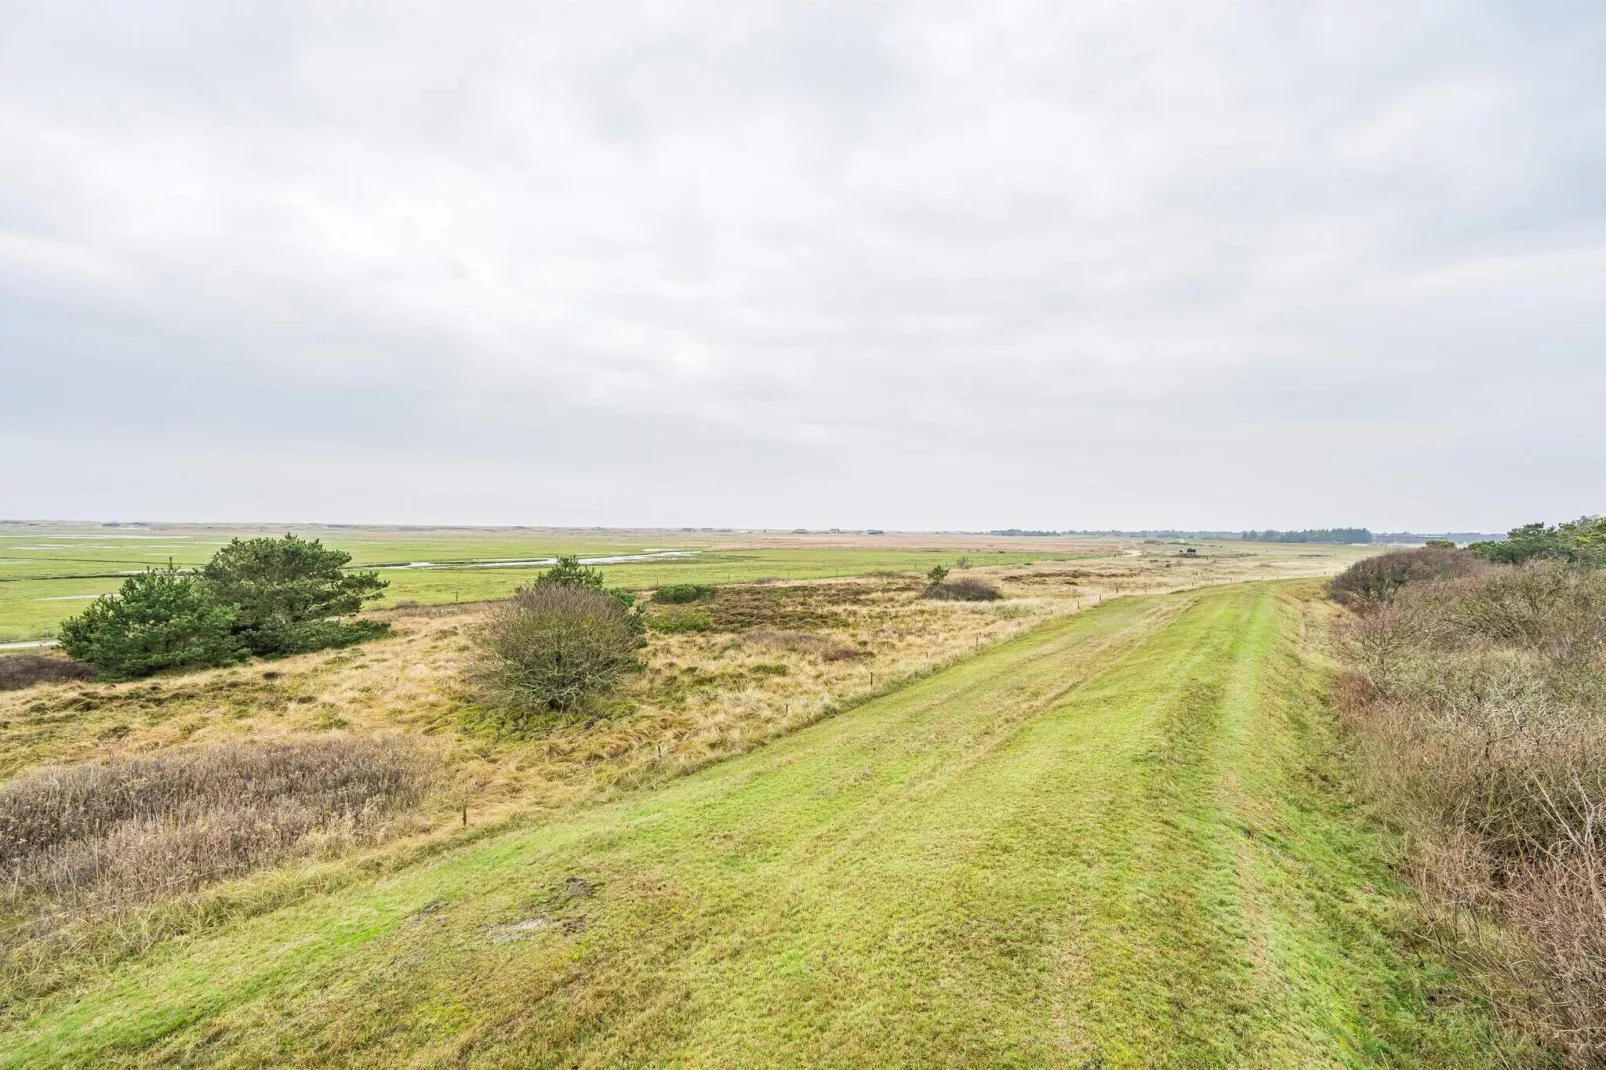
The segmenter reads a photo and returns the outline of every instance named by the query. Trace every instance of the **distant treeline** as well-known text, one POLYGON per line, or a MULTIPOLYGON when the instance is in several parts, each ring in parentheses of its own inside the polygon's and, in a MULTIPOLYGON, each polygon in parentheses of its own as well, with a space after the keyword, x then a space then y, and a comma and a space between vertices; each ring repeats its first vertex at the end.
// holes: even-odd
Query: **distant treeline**
POLYGON ((1309 529, 1298 531, 1255 531, 1151 530, 1072 530, 1058 531, 1011 528, 992 530, 987 534, 1005 536, 1029 536, 1048 537, 1053 536, 1151 538, 1211 540, 1232 540, 1291 543, 1372 543, 1375 536, 1366 528, 1309 529))
POLYGON ((1508 537, 1502 533, 1463 532, 1423 533, 1403 532, 1374 533, 1373 542, 1391 544, 1400 543, 1405 544, 1435 541, 1447 541, 1462 545, 1478 542, 1492 542, 1503 541, 1508 537))
POLYGON ((1055 536, 1080 537, 1102 537, 1234 540, 1239 539, 1243 533, 1229 531, 1144 530, 1140 531, 1112 529, 1096 530, 1071 530, 1059 531, 1010 528, 993 530, 986 533, 991 535, 1048 537, 1055 536))
POLYGON ((1366 528, 1336 528, 1332 529, 1308 529, 1296 531, 1282 531, 1272 530, 1243 532, 1240 537, 1245 541, 1285 543, 1314 543, 1367 544, 1373 541, 1374 535, 1366 528))

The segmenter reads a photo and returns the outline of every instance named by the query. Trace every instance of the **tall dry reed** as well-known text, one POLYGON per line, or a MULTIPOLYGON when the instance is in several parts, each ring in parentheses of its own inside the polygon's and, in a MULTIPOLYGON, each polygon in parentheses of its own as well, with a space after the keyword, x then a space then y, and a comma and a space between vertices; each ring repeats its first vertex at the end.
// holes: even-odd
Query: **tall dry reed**
POLYGON ((430 766, 422 751, 397 740, 328 739, 312 741, 200 747, 104 763, 38 769, 0 787, 0 901, 6 916, 4 942, 8 952, 90 920, 126 916, 197 891, 208 884, 290 859, 377 842, 411 827, 408 816, 430 785, 430 766))

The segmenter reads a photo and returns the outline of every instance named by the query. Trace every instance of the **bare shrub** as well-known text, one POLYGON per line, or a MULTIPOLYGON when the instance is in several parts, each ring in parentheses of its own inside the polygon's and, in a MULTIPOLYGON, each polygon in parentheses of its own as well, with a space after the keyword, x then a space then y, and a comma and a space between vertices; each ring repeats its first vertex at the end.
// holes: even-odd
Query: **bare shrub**
POLYGON ((1565 851, 1517 876, 1505 897, 1505 921, 1523 940, 1533 961, 1519 961, 1519 980, 1534 981, 1543 995, 1534 1002, 1548 1034, 1577 1066, 1599 1066, 1606 1043, 1606 915, 1602 892, 1602 867, 1606 865, 1606 854, 1597 842, 1588 848, 1565 851))
POLYGON ((0 866, 7 872, 6 905, 24 914, 95 906, 122 908, 176 895, 319 848, 377 841, 393 828, 392 818, 418 803, 430 782, 427 765, 419 752, 396 741, 335 739, 306 742, 205 747, 97 764, 44 768, 18 777, 0 789, 0 866))
POLYGON ((469 677, 487 701, 504 714, 503 727, 522 730, 533 726, 546 714, 573 710, 592 697, 609 691, 627 674, 638 669, 636 632, 618 600, 605 593, 579 586, 541 585, 522 589, 513 599, 495 606, 473 636, 475 653, 469 677))
POLYGON ((924 590, 921 597, 934 600, 978 602, 999 600, 1004 596, 998 589, 981 581, 969 579, 962 579, 950 582, 934 582, 924 590))
POLYGON ((0 690, 15 690, 39 684, 94 679, 94 667, 88 663, 58 656, 31 654, 0 656, 0 690))
POLYGON ((1548 561, 1481 569, 1464 577, 1411 585, 1397 591, 1394 600, 1342 624, 1337 647, 1353 671, 1337 687, 1338 704, 1352 728, 1367 785, 1410 843, 1406 868, 1440 916, 1493 971, 1506 979, 1507 1009, 1563 1052, 1572 1065, 1595 1066, 1606 1060, 1606 814, 1606 575, 1548 561))
POLYGON ((1417 549, 1392 551, 1360 560, 1329 582, 1329 593, 1334 600, 1347 605, 1359 602, 1384 603, 1392 601, 1399 590, 1409 584, 1469 575, 1478 570, 1479 561, 1472 555, 1460 550, 1438 546, 1429 546, 1417 549))

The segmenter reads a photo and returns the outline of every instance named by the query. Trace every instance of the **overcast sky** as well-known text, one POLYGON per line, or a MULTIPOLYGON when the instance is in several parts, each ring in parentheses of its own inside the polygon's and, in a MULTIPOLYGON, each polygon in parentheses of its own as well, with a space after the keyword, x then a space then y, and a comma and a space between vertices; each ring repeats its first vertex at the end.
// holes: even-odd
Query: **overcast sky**
POLYGON ((1254 2, 487 2, 342 4, 0 0, 0 517, 105 519, 992 528, 1328 526, 1485 530, 1606 510, 1606 5, 1597 0, 1254 2))

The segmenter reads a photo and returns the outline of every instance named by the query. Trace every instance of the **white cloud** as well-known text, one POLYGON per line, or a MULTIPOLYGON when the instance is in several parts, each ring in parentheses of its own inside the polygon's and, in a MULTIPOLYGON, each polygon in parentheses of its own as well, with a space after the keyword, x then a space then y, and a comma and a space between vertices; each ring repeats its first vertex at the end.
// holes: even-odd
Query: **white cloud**
POLYGON ((0 439, 12 458, 0 515, 505 522, 928 526, 1303 525, 1486 527, 1601 508, 1606 274, 1606 15, 1587 3, 1260 3, 713 3, 384 5, 25 3, 0 40, 0 439))

